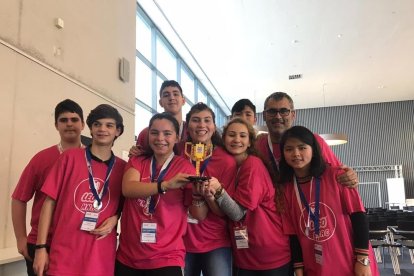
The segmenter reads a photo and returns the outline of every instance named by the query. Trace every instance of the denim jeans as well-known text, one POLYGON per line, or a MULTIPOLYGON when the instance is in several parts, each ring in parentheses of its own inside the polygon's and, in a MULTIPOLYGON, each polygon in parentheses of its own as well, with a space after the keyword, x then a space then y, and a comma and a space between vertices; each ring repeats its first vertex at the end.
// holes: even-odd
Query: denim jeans
POLYGON ((184 276, 200 276, 201 271, 204 276, 232 276, 232 252, 230 247, 226 247, 224 248, 219 248, 208 252, 202 253, 187 253, 185 263, 185 269, 184 276))

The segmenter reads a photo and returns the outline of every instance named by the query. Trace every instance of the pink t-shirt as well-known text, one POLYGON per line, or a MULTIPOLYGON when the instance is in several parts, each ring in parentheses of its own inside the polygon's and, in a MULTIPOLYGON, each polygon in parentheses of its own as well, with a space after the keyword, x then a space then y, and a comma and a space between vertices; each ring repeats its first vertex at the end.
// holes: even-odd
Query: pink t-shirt
MULTIPOLYGON (((288 183, 285 190, 285 194, 287 210, 284 214, 284 230, 286 234, 297 234, 303 253, 305 274, 310 276, 315 275, 333 275, 342 276, 354 275, 353 271, 355 262, 354 255, 352 223, 351 224, 350 215, 355 212, 364 212, 365 210, 357 190, 347 188, 336 182, 336 175, 341 171, 336 168, 328 167, 321 177, 320 186, 320 215, 319 219, 320 227, 320 233, 318 238, 315 234, 315 229, 312 220, 310 219, 309 235, 306 237, 305 224, 308 219, 308 214, 303 203, 299 206, 293 183, 288 183), (322 247, 322 253, 323 265, 317 264, 315 256, 315 245, 322 247)), ((311 209, 315 208, 315 198, 316 182, 314 178, 312 185, 312 195, 310 195, 310 190, 311 186, 310 182, 299 184, 304 194, 307 201, 310 202, 311 209)), ((371 269, 373 275, 379 275, 376 263, 371 248, 370 253, 371 269)))
MULTIPOLYGON (((151 269, 169 266, 184 266, 185 248, 183 238, 187 228, 187 207, 185 203, 185 194, 191 191, 191 183, 184 189, 169 190, 163 195, 158 195, 152 196, 156 203, 155 210, 151 219, 148 208, 149 198, 137 198, 125 200, 121 223, 121 228, 120 243, 117 254, 117 260, 130 267, 137 269, 151 269), (144 243, 140 242, 143 222, 153 222, 157 224, 156 233, 156 243, 144 243)), ((141 173, 141 182, 151 182, 151 157, 140 156, 131 158, 127 164, 126 169, 132 167, 141 173)), ((163 179, 168 180, 172 178, 179 172, 194 175, 195 171, 194 167, 186 160, 179 156, 175 156, 171 163, 163 179)))
MULTIPOLYGON (((113 275, 115 259, 116 243, 116 226, 109 235, 102 239, 97 240, 96 236, 79 229, 85 216, 85 212, 94 210, 93 205, 94 198, 90 189, 85 154, 85 149, 71 149, 64 152, 58 162, 51 170, 42 188, 42 192, 56 201, 52 224, 54 231, 51 243, 49 268, 48 275, 79 275, 98 276, 113 275)), ((99 212, 97 227, 108 218, 117 214, 121 196, 122 180, 125 162, 117 157, 109 179, 109 189, 102 201, 102 208, 99 212)), ((108 166, 104 163, 92 160, 92 169, 95 183, 99 183, 98 192, 102 190, 108 166)))
MULTIPOLYGON (((321 151, 321 153, 325 161, 332 166, 337 167, 335 166, 340 166, 343 164, 339 160, 334 154, 331 149, 327 144, 324 139, 317 134, 314 135, 319 144, 321 151)), ((268 162, 271 162, 271 157, 269 148, 268 143, 268 134, 264 134, 259 136, 259 138, 256 142, 256 148, 263 156, 268 162)), ((281 158, 280 143, 272 143, 273 150, 273 154, 279 163, 281 158)))
MULTIPOLYGON (((215 215, 210 209, 206 218, 196 224, 190 223, 188 225, 188 230, 185 239, 185 244, 187 252, 194 253, 205 253, 219 248, 231 246, 230 239, 227 227, 227 218, 215 215)), ((233 156, 229 155, 225 150, 218 146, 214 148, 213 153, 203 173, 204 176, 211 176, 217 178, 224 188, 226 189, 233 183, 236 170, 236 163, 233 156)), ((187 162, 191 163, 188 158, 187 162)), ((204 166, 202 162, 201 167, 204 166)))
POLYGON ((238 268, 253 270, 265 270, 278 268, 290 262, 290 247, 288 235, 283 234, 281 215, 277 212, 274 199, 275 195, 273 184, 268 172, 261 159, 255 156, 249 156, 240 166, 235 180, 227 191, 232 198, 247 209, 246 217, 242 221, 230 223, 230 233, 233 246, 233 254, 235 258, 235 264, 238 268), (247 226, 248 240, 249 248, 237 249, 235 241, 234 227, 247 226))
MULTIPOLYGON (((35 244, 37 239, 39 217, 42 206, 46 196, 40 190, 51 168, 57 161, 60 155, 57 145, 54 145, 39 152, 33 157, 25 168, 13 193, 12 198, 23 202, 27 202, 34 196, 31 218, 30 225, 31 223, 31 230, 27 239, 29 243, 35 244)), ((49 230, 48 243, 50 243, 51 230, 49 230)))

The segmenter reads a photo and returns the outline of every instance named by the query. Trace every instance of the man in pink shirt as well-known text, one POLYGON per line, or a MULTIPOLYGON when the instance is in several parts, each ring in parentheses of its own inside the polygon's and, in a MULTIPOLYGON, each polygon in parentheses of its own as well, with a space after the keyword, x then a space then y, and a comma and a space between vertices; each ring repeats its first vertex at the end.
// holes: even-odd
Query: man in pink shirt
MULTIPOLYGON (((296 112, 294 109, 294 104, 292 98, 287 93, 281 92, 274 92, 266 98, 264 105, 263 118, 266 123, 268 130, 268 134, 259 135, 256 144, 257 149, 270 163, 275 171, 278 171, 278 166, 281 156, 279 145, 280 140, 284 132, 293 126, 294 121, 296 117, 296 112)), ((316 134, 314 135, 320 146, 322 154, 326 162, 332 166, 342 166, 345 172, 338 176, 338 181, 342 184, 353 187, 358 183, 357 175, 351 168, 344 166, 334 154, 323 138, 316 134)))

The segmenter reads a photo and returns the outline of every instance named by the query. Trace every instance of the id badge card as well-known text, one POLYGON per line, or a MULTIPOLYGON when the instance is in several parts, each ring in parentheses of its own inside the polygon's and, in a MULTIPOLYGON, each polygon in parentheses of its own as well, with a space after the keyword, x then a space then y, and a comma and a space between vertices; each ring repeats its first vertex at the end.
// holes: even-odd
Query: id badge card
POLYGON ((140 239, 141 243, 156 243, 156 239, 157 223, 155 222, 144 222, 142 223, 141 232, 141 237, 140 239))
POLYGON ((248 235, 247 228, 246 226, 242 226, 240 227, 234 227, 234 233, 235 241, 237 249, 242 249, 249 248, 248 241, 248 235))
POLYGON ((99 215, 99 213, 97 212, 85 212, 85 215, 82 221, 82 223, 80 229, 81 230, 86 231, 90 231, 95 229, 96 227, 99 215))
POLYGON ((315 260, 318 264, 322 265, 323 261, 323 256, 322 251, 323 253, 322 245, 320 244, 315 244, 314 247, 315 260))

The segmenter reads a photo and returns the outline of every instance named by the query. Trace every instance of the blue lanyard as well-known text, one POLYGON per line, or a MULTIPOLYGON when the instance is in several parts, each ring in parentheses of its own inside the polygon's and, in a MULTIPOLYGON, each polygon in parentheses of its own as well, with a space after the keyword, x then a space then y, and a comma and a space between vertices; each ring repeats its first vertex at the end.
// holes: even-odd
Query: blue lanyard
POLYGON ((315 200, 315 210, 314 214, 310 209, 309 203, 307 201, 301 188, 300 189, 300 184, 298 185, 297 186, 302 203, 305 205, 306 210, 307 210, 310 217, 314 223, 315 227, 315 231, 316 235, 319 235, 319 227, 320 229, 319 222, 319 218, 320 212, 319 214, 320 201, 319 203, 320 195, 320 178, 316 178, 315 200))
POLYGON ((98 203, 98 207, 101 203, 103 198, 107 192, 108 191, 109 183, 109 178, 110 176, 115 163, 115 157, 112 153, 108 166, 104 183, 104 186, 100 197, 97 190, 96 189, 93 175, 92 166, 92 159, 90 149, 88 146, 85 150, 85 153, 88 170, 89 182, 90 189, 92 192, 95 199, 98 203))
MULTIPOLYGON (((156 178, 157 180, 157 182, 162 182, 169 168, 172 163, 174 156, 170 157, 166 162, 168 162, 167 166, 163 169, 162 167, 157 179, 156 174, 156 161, 154 156, 152 157, 151 174, 151 182, 155 182, 156 178)), ((154 196, 150 196, 149 211, 150 214, 153 214, 155 211, 156 203, 155 198, 154 196)))

